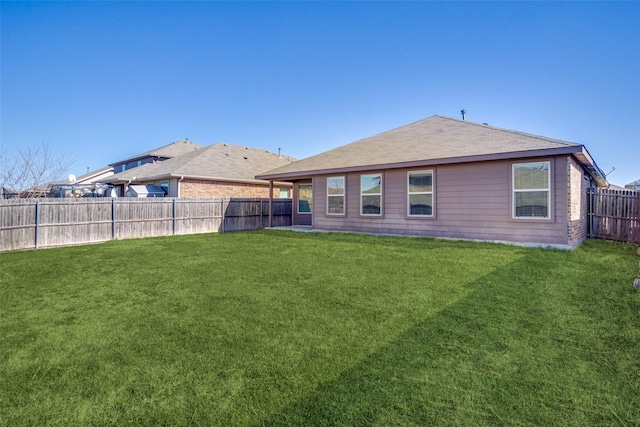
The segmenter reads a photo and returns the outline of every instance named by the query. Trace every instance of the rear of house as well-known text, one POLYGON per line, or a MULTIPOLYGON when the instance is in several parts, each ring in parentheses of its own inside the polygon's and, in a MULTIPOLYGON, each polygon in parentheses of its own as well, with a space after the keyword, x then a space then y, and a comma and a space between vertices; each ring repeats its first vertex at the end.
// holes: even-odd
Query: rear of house
POLYGON ((266 173, 257 178, 292 182, 294 190, 294 224, 311 225, 313 229, 484 240, 573 249, 587 237, 587 188, 607 185, 604 177, 582 145, 438 116, 434 116, 315 156, 266 173))

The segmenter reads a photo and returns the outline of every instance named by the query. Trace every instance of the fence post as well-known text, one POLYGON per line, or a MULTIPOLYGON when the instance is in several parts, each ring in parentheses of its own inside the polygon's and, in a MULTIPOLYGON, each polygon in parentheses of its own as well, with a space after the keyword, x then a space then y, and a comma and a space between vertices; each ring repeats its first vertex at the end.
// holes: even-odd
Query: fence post
POLYGON ((111 208, 112 218, 112 240, 116 240, 116 203, 115 205, 116 199, 112 197, 112 204, 111 208))
POLYGON ((589 202, 587 207, 588 223, 589 231, 587 235, 592 238, 594 234, 593 231, 593 195, 595 191, 593 187, 589 187, 587 191, 589 195, 589 202))
POLYGON ((172 211, 173 229, 173 235, 176 235, 176 199, 174 198, 172 202, 172 211))
POLYGON ((636 225, 635 231, 636 229, 635 243, 636 243, 640 244, 640 191, 636 191, 636 212, 635 227, 636 225))
POLYGON ((38 199, 35 204, 35 248, 38 249, 39 245, 39 226, 40 206, 40 202, 38 199))
POLYGON ((224 233, 225 231, 225 214, 224 203, 225 199, 223 198, 222 197, 221 204, 221 232, 224 233))

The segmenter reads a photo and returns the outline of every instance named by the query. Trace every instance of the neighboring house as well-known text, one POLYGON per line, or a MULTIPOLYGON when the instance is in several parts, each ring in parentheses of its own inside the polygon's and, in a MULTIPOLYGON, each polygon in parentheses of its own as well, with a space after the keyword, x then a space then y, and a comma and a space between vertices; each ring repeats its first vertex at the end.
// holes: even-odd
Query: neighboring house
POLYGON ((176 141, 169 144, 129 158, 108 165, 113 168, 114 173, 118 173, 151 163, 164 161, 181 155, 187 153, 192 152, 203 147, 203 146, 185 139, 185 140, 176 141))
POLYGON ((57 183, 61 185, 80 184, 91 184, 100 180, 108 177, 114 175, 114 170, 112 166, 107 166, 94 171, 88 172, 84 175, 78 176, 71 175, 66 179, 57 183))
POLYGON ((411 235, 507 242, 527 245, 572 248, 580 244, 587 237, 587 188, 607 186, 606 179, 583 145, 535 135, 439 116, 428 118, 334 149, 258 175, 257 179, 287 181, 294 185, 294 225, 311 225, 314 229, 388 234, 411 235))
MULTIPOLYGON (((254 175, 292 163, 294 159, 259 149, 239 146, 223 143, 217 143, 210 146, 197 149, 161 162, 143 164, 142 166, 116 174, 101 181, 119 187, 119 194, 124 195, 131 184, 155 185, 162 188, 168 197, 199 198, 267 198, 270 193, 269 181, 255 179, 254 175)), ((290 197, 292 184, 288 183, 276 183, 273 189, 275 198, 290 197)))
POLYGON ((74 175, 69 175, 68 179, 55 183, 50 190, 50 196, 55 197, 71 198, 80 197, 109 197, 113 195, 110 186, 97 182, 100 180, 113 175, 113 167, 108 166, 77 177, 74 175))
POLYGON ((0 199, 18 198, 19 194, 17 191, 6 187, 0 186, 0 199))
POLYGON ((640 179, 625 185, 625 190, 630 190, 639 191, 640 193, 640 179))
POLYGON ((608 187, 606 187, 610 190, 623 191, 628 191, 628 189, 624 187, 621 187, 617 185, 609 183, 608 187))

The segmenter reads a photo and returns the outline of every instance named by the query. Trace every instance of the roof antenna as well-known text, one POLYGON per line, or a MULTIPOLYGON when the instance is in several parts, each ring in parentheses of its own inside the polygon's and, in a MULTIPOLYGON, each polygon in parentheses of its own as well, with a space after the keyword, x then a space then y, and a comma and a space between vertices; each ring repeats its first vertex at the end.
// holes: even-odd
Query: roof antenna
POLYGON ((278 156, 280 159, 281 155, 281 149, 279 146, 278 151, 278 156))
POLYGON ((467 110, 463 109, 461 111, 462 116, 462 120, 466 120, 466 111, 467 110))

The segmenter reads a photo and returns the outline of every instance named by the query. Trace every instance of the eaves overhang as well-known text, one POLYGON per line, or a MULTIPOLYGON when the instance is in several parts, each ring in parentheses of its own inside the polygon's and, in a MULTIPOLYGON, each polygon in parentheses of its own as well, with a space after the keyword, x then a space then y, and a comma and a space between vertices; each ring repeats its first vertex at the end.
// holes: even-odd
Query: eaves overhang
POLYGON ((608 187, 608 183, 606 179, 606 176, 603 172, 597 165, 589 153, 584 146, 580 146, 581 150, 573 155, 579 160, 582 165, 599 187, 608 187))

